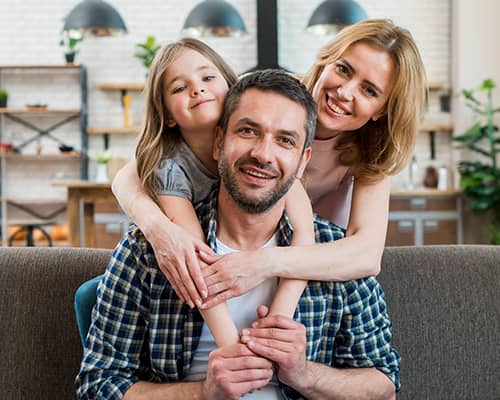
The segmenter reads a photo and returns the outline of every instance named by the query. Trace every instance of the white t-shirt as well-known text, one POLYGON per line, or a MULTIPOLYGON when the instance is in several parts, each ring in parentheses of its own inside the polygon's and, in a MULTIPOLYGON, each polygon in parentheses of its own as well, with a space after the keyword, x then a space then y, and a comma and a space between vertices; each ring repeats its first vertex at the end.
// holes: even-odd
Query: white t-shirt
MULTIPOLYGON (((232 298, 227 301, 228 308, 238 330, 248 327, 257 319, 256 309, 261 304, 270 305, 274 296, 278 282, 278 278, 272 278, 265 281, 258 286, 241 296, 232 298)), ((208 363, 208 357, 210 352, 216 349, 215 341, 207 325, 204 322, 198 346, 194 354, 191 367, 185 381, 201 381, 205 379, 208 363)), ((261 389, 245 395, 241 398, 247 400, 275 400, 282 399, 282 394, 275 376, 270 383, 261 389)), ((223 255, 239 251, 227 246, 217 239, 217 254, 223 255)), ((271 247, 276 245, 276 236, 275 236, 263 247, 271 247)))

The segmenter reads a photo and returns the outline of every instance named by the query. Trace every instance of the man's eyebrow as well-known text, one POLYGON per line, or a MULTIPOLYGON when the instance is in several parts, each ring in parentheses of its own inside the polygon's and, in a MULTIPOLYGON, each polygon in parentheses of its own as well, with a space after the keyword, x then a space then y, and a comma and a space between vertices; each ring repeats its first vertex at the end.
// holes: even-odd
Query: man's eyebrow
MULTIPOLYGON (((383 90, 373 82, 368 80, 364 80, 364 84, 365 83, 373 87, 375 90, 381 94, 383 94, 383 90)), ((356 73, 356 71, 354 67, 345 59, 338 60, 345 64, 352 73, 356 73)))
MULTIPOLYGON (((243 125, 247 125, 256 128, 261 128, 261 125, 257 122, 247 117, 243 117, 237 121, 235 125, 238 126, 243 125)), ((282 135, 290 136, 297 140, 301 139, 300 138, 300 134, 295 130, 280 129, 278 132, 282 135)))
MULTIPOLYGON (((196 72, 201 71, 207 69, 214 69, 214 67, 209 65, 202 65, 195 70, 196 72)), ((182 78, 182 74, 174 77, 168 81, 167 86, 168 87, 174 82, 177 80, 183 79, 182 78)))

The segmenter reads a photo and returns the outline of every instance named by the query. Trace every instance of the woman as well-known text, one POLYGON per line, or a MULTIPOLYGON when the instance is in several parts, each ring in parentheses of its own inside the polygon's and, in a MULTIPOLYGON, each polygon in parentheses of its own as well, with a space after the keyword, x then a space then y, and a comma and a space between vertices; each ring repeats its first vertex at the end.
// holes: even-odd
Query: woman
POLYGON ((204 303, 205 308, 246 292, 271 276, 312 280, 347 280, 378 274, 386 235, 390 189, 390 176, 400 171, 411 157, 416 137, 418 123, 424 112, 426 89, 424 67, 417 48, 409 32, 386 20, 368 20, 343 29, 333 40, 321 49, 313 66, 304 78, 304 82, 313 95, 318 105, 318 119, 311 160, 307 168, 304 181, 315 211, 346 229, 346 237, 335 242, 303 247, 273 248, 227 255, 223 257, 201 254, 201 258, 210 265, 203 269, 203 278, 198 266, 191 264, 187 267, 185 260, 194 250, 188 248, 182 238, 164 234, 166 222, 162 213, 143 192, 133 163, 128 164, 113 181, 113 190, 125 211, 141 228, 153 247, 161 268, 171 271, 171 282, 179 296, 188 301, 199 302, 201 293, 208 289, 209 300, 204 303))

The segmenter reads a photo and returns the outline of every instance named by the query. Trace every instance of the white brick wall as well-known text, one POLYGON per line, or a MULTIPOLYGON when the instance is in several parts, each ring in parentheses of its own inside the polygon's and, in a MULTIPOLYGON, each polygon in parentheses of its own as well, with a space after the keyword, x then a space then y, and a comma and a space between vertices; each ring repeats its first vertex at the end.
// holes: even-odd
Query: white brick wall
MULTIPOLYGON (((199 0, 176 1, 172 0, 109 0, 123 17, 129 30, 129 34, 107 38, 86 37, 76 60, 88 67, 89 107, 89 126, 119 126, 123 122, 118 93, 97 91, 95 83, 116 82, 143 82, 145 72, 139 61, 133 57, 136 43, 143 41, 149 35, 155 35, 160 42, 164 43, 177 39, 185 18, 199 0)), ((63 62, 63 52, 58 43, 65 15, 77 4, 78 0, 0 0, 0 64, 57 64, 63 62)), ((450 7, 449 0, 358 0, 372 18, 386 17, 409 29, 413 34, 422 54, 430 81, 440 81, 449 87, 450 77, 450 44, 450 7)), ((293 71, 305 72, 310 65, 318 48, 328 39, 310 35, 304 31, 308 18, 322 0, 278 0, 279 20, 280 64, 293 71)), ((5 85, 11 91, 10 106, 23 106, 28 102, 73 105, 78 99, 77 86, 64 79, 41 75, 29 80, 12 75, 4 78, 0 85, 5 85)), ((254 0, 230 0, 244 18, 249 34, 242 38, 205 40, 223 56, 239 74, 256 65, 256 13, 254 0)), ((112 137, 110 147, 120 156, 130 157, 133 153, 135 142, 133 137, 112 137)), ((436 165, 447 164, 450 159, 450 142, 447 134, 438 134, 436 165)), ((421 169, 430 163, 429 156, 428 135, 421 134, 416 150, 421 169)), ((18 140, 32 135, 18 125, 9 123, 4 128, 6 139, 18 140)), ((439 112, 437 100, 431 98, 429 109, 430 119, 447 122, 450 116, 439 112)), ((76 146, 76 124, 62 128, 56 134, 76 146)), ((136 93, 133 102, 133 120, 138 124, 142 117, 142 101, 136 93)), ((14 178, 8 180, 9 191, 19 194, 26 182, 17 178, 14 170, 14 178)), ((55 193, 53 188, 35 184, 42 179, 37 176, 30 188, 33 194, 55 193)), ((101 149, 103 141, 98 137, 89 137, 90 151, 101 149)), ((396 186, 404 186, 407 173, 403 172, 395 181, 396 186)), ((49 163, 54 170, 64 170, 61 164, 49 163)), ((48 142, 43 146, 55 146, 48 142)))

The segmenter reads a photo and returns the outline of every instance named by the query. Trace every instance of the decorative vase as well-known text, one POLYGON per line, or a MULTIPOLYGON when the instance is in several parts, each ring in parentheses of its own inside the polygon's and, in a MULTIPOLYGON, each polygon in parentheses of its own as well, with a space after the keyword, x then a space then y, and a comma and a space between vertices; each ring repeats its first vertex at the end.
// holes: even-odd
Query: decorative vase
POLYGON ((109 182, 108 172, 107 165, 106 163, 97 163, 96 176, 95 181, 98 183, 105 183, 109 182))

